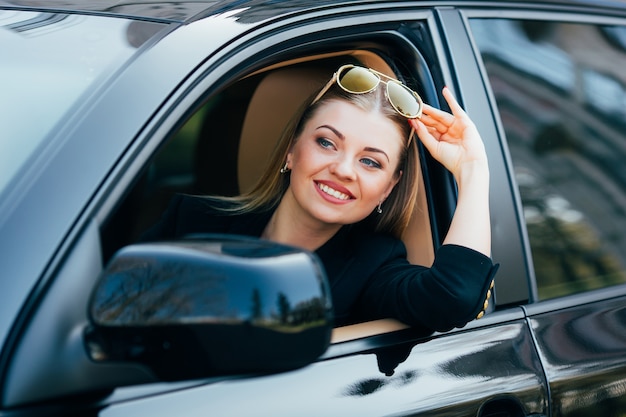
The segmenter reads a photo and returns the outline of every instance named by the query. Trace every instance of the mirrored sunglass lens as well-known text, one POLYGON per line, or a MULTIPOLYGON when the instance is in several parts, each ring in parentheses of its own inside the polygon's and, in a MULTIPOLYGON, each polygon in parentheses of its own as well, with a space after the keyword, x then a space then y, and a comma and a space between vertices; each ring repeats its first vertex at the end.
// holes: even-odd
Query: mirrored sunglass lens
POLYGON ((409 89, 395 82, 388 82, 387 87, 388 97, 391 103, 399 113, 407 117, 415 117, 419 115, 420 109, 420 104, 417 99, 409 89))
POLYGON ((338 82, 343 88, 353 93, 365 93, 373 90, 378 84, 380 80, 376 75, 364 68, 354 67, 346 70, 339 74, 338 82))

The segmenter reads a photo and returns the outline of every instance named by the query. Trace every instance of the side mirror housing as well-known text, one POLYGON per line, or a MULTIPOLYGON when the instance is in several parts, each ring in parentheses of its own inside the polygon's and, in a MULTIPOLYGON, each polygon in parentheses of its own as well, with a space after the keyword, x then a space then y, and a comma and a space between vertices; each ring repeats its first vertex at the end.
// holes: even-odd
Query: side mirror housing
POLYGON ((328 347, 332 330, 332 310, 330 293, 323 268, 313 253, 261 240, 229 236, 207 235, 179 241, 131 245, 122 249, 112 258, 93 291, 88 313, 90 324, 85 333, 86 348, 90 357, 96 362, 121 361, 138 362, 148 367, 159 379, 171 381, 239 374, 279 372, 304 366, 316 360, 328 347))

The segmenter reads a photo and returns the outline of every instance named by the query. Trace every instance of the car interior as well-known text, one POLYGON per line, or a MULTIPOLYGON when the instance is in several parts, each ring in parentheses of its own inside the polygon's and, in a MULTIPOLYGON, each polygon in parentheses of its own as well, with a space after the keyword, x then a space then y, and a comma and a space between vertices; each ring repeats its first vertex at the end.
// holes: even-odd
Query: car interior
MULTIPOLYGON (((368 50, 349 50, 292 60, 257 70, 210 97, 167 141, 158 151, 119 207, 102 230, 102 241, 105 261, 119 248, 138 239, 145 230, 156 221, 167 205, 170 198, 176 193, 232 196, 250 189, 261 175, 283 128, 301 105, 324 85, 340 65, 350 63, 367 66, 397 79, 393 69, 380 55, 368 50)), ((403 236, 410 262, 430 266, 434 259, 434 245, 423 175, 420 171, 418 200, 409 226, 403 236)), ((408 327, 392 318, 336 328, 332 339, 334 343, 402 329, 408 327)))

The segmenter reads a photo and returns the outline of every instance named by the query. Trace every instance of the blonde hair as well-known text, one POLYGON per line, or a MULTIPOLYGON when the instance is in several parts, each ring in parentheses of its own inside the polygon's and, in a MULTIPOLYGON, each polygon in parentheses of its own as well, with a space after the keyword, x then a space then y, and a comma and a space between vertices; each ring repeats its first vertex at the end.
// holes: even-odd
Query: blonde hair
POLYGON ((310 104, 315 95, 305 102, 285 128, 274 150, 266 169, 254 187, 248 192, 238 196, 220 198, 235 204, 228 210, 240 213, 244 212, 273 210, 279 203, 289 186, 289 175, 281 173, 281 169, 284 165, 288 154, 306 124, 318 110, 331 100, 346 101, 367 111, 377 111, 395 123, 402 137, 406 138, 406 144, 403 148, 395 175, 401 177, 383 205, 383 212, 372 214, 374 230, 378 232, 388 233, 399 238, 408 224, 416 202, 418 181, 418 152, 415 138, 410 138, 411 128, 406 118, 398 113, 388 102, 384 94, 384 89, 380 88, 365 94, 354 94, 346 92, 334 85, 314 104, 310 104))

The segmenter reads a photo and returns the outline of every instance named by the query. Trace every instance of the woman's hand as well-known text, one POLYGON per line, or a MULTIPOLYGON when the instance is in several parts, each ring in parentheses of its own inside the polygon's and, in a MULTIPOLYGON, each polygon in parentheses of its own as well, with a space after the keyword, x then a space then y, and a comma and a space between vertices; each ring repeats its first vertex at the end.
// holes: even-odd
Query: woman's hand
POLYGON ((446 86, 443 90, 443 94, 453 114, 446 112, 425 104, 422 119, 410 119, 409 121, 416 131, 417 135, 433 157, 451 172, 457 180, 461 179, 464 168, 475 168, 476 163, 487 165, 487 160, 484 146, 481 138, 474 124, 455 99, 450 90, 446 86))
POLYGON ((444 88, 443 94, 451 109, 452 114, 424 105, 424 114, 421 119, 411 119, 410 121, 420 139, 433 157, 449 170, 453 174, 458 185, 457 206, 449 229, 443 243, 460 245, 479 251, 487 256, 491 255, 491 238, 489 196, 489 173, 485 148, 481 138, 474 124, 455 99, 449 89, 444 88))

